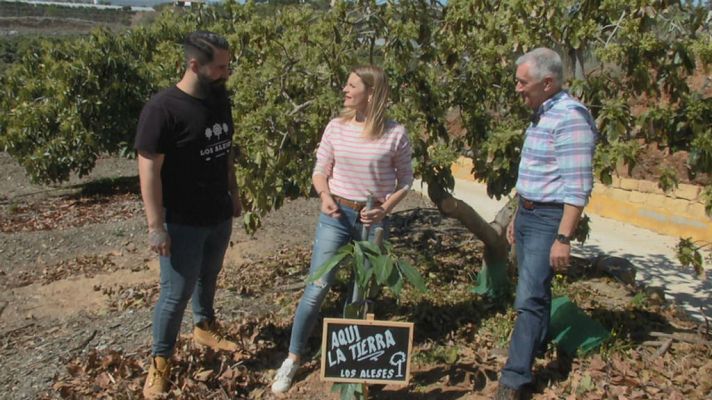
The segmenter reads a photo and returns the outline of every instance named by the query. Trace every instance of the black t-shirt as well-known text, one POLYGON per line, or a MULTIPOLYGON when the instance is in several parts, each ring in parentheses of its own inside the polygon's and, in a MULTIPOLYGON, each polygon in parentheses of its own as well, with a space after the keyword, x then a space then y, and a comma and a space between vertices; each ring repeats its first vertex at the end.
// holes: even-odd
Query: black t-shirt
POLYGON ((228 162, 234 131, 229 99, 226 95, 219 98, 199 99, 191 96, 174 86, 163 90, 152 97, 144 107, 140 116, 135 141, 135 150, 165 155, 161 172, 163 203, 166 210, 166 222, 200 226, 216 224, 232 216, 232 204, 228 188, 228 162))

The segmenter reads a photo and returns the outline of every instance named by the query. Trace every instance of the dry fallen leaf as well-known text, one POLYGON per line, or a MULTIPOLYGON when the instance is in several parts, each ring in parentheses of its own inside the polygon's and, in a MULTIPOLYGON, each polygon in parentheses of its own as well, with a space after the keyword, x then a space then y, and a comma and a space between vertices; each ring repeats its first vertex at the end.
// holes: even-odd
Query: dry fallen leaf
POLYGON ((213 370, 201 370, 193 374, 193 378, 197 381, 202 382, 207 382, 213 374, 213 370))

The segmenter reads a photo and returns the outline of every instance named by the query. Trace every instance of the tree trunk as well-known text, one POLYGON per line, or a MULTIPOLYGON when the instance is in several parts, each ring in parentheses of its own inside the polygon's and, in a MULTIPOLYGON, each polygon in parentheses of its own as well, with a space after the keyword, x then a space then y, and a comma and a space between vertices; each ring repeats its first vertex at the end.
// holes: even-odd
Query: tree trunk
POLYGON ((581 80, 585 80, 584 59, 584 50, 580 48, 576 49, 570 48, 568 52, 569 60, 568 65, 569 75, 572 79, 581 80))
POLYGON ((433 182, 427 182, 429 197, 443 215, 458 220, 481 240, 485 245, 482 268, 478 276, 478 285, 474 292, 496 299, 506 297, 511 293, 509 277, 507 273, 509 265, 509 245, 506 239, 506 229, 514 214, 514 208, 509 204, 502 208, 497 214, 493 222, 488 223, 469 205, 453 196, 441 186, 433 182))

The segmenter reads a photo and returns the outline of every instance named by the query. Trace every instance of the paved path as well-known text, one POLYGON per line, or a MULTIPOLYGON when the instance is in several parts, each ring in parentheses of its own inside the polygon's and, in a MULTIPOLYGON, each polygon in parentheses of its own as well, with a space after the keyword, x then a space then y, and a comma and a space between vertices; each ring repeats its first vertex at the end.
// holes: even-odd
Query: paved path
MULTIPOLYGON (((674 248, 680 238, 663 235, 614 220, 589 214, 591 221, 591 235, 584 245, 575 244, 573 250, 574 255, 591 259, 601 254, 627 258, 637 268, 636 281, 647 286, 659 286, 664 288, 667 299, 676 303, 696 319, 702 321, 706 317, 712 319, 712 274, 708 267, 706 280, 698 280, 690 269, 682 269, 676 258, 674 248)), ((487 196, 485 186, 466 180, 456 179, 454 196, 468 203, 487 220, 491 220, 506 202, 506 198, 498 201, 487 196)), ((416 190, 426 192, 427 186, 418 181, 413 185, 416 190)))

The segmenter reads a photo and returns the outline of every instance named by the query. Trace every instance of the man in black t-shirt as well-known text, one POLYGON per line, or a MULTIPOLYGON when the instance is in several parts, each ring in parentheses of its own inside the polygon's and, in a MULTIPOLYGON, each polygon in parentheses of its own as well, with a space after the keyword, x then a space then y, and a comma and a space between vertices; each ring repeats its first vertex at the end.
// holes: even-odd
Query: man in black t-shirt
POLYGON ((236 351, 236 344, 223 338, 215 319, 213 304, 217 279, 231 235, 232 218, 241 215, 241 205, 234 172, 232 138, 234 133, 230 103, 225 86, 229 73, 230 53, 226 39, 209 32, 192 32, 183 43, 187 70, 179 83, 154 95, 145 106, 140 117, 135 141, 142 196, 148 222, 150 247, 160 256, 160 295, 153 314, 153 342, 151 363, 143 393, 146 398, 157 398, 168 391, 170 367, 169 360, 173 351, 184 311, 191 297, 194 324, 194 342, 217 350, 236 351))

